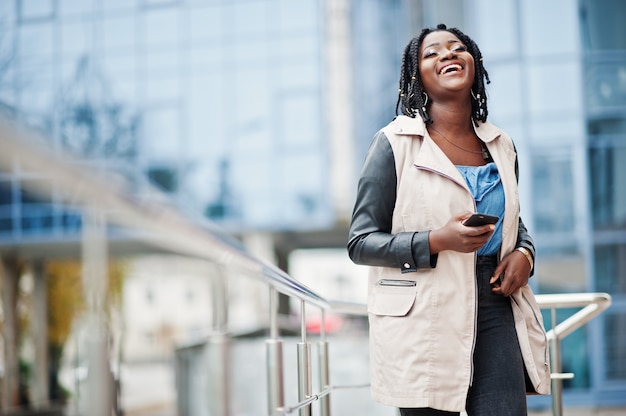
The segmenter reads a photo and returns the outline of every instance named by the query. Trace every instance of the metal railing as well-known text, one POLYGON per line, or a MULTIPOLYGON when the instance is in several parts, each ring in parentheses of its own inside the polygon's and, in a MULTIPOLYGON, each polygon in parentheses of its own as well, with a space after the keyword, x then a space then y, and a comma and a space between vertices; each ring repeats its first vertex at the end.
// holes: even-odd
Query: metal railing
POLYGON ((551 377, 552 416, 559 416, 563 415, 562 392, 562 384, 564 379, 570 379, 574 377, 574 373, 562 373, 561 356, 561 341, 567 336, 600 314, 611 305, 611 296, 606 293, 574 293, 570 294, 540 294, 535 296, 541 308, 550 310, 551 322, 551 328, 547 333, 550 345, 551 377), (556 310, 563 308, 578 308, 582 308, 561 322, 557 323, 556 310))
MULTIPOLYGON (((139 200, 130 196, 105 178, 85 172, 82 168, 39 145, 35 146, 9 124, 0 125, 0 140, 3 150, 0 154, 0 165, 10 170, 17 158, 22 169, 41 172, 54 179, 57 187, 71 197, 71 201, 84 212, 83 249, 84 270, 101 270, 96 274, 85 273, 84 281, 86 294, 92 301, 88 305, 93 316, 94 342, 100 342, 94 348, 101 356, 91 356, 93 368, 100 368, 106 356, 106 334, 102 322, 103 314, 101 302, 104 286, 101 281, 105 277, 101 269, 107 255, 103 230, 107 224, 115 224, 140 231, 146 242, 170 252, 208 260, 215 263, 222 269, 231 267, 263 280, 268 286, 270 299, 269 337, 266 341, 267 395, 267 412, 270 416, 289 414, 298 411, 300 415, 311 415, 312 403, 319 400, 321 416, 330 416, 330 394, 336 389, 367 387, 368 383, 346 386, 334 386, 330 384, 327 340, 323 323, 318 345, 319 379, 317 392, 313 391, 311 360, 311 343, 307 340, 306 319, 306 307, 314 307, 322 310, 322 324, 327 312, 351 315, 367 316, 366 305, 329 301, 276 267, 251 255, 239 244, 208 224, 201 226, 183 216, 173 207, 139 200), (284 398, 283 347, 279 334, 278 313, 278 293, 300 300, 301 340, 297 345, 298 403, 287 405, 284 398)), ((553 324, 548 334, 551 345, 551 358, 553 371, 552 386, 553 415, 562 415, 562 379, 571 375, 561 374, 560 353, 560 341, 610 306, 610 295, 603 293, 537 295, 541 308, 552 310, 553 324), (582 307, 582 309, 561 323, 556 323, 556 308, 582 307)), ((228 348, 226 324, 225 297, 222 291, 215 289, 213 300, 215 304, 214 326, 219 336, 220 352, 228 348)), ((216 360, 225 366, 215 373, 223 379, 218 414, 229 414, 228 360, 216 360)), ((105 394, 95 394, 91 414, 110 415, 111 404, 102 399, 105 394)), ((90 382, 92 392, 106 392, 106 371, 101 379, 94 377, 90 382)), ((225 276, 221 273, 217 285, 223 289, 225 276)), ((46 194, 50 189, 43 188, 35 190, 46 194)))
MULTIPOLYGON (((577 329, 580 328, 607 309, 611 303, 611 296, 606 293, 573 293, 569 294, 539 294, 535 296, 542 310, 550 310, 551 322, 551 329, 546 332, 550 346, 551 376, 551 406, 553 416, 563 416, 562 393, 562 384, 564 379, 570 379, 574 377, 574 373, 562 373, 561 356, 561 341, 577 329), (556 311, 565 308, 582 308, 561 322, 557 322, 556 311)), ((285 407, 281 397, 270 394, 268 398, 270 415, 285 414, 307 405, 313 401, 325 397, 332 390, 326 372, 319 372, 323 375, 320 381, 320 392, 315 394, 308 389, 302 388, 300 398, 301 402, 291 407, 285 407)), ((365 304, 361 304, 327 301, 328 305, 337 312, 363 316, 367 316, 367 309, 365 304)), ((299 354, 298 367, 298 372, 304 377, 309 374, 309 359, 302 359, 299 354)), ((281 378, 276 377, 267 379, 270 387, 270 392, 282 392, 281 378)), ((320 352, 319 360, 320 366, 328 368, 328 354, 320 352)), ((268 375, 271 370, 276 371, 276 365, 279 355, 275 355, 272 362, 268 361, 268 375)), ((331 415, 326 403, 322 403, 320 415, 325 416, 331 415)), ((271 354, 269 346, 279 344, 274 334, 268 342, 268 358, 271 354)), ((306 344, 306 334, 303 326, 302 331, 302 345, 306 344)), ((320 343, 324 348, 328 347, 322 331, 322 339, 320 343)), ((300 415, 310 415, 310 413, 301 412, 300 415)), ((347 387, 364 387, 369 385, 364 385, 347 387)), ((301 384, 308 387, 310 383, 301 384)))
MULTIPOLYGON (((0 167, 10 171, 18 164, 23 171, 36 172, 54 180, 56 191, 64 193, 73 207, 82 213, 83 224, 82 237, 83 285, 90 325, 90 352, 87 357, 89 369, 102 369, 109 360, 108 349, 109 336, 103 303, 106 287, 106 260, 109 255, 106 242, 106 230, 109 225, 115 225, 138 231, 137 237, 146 243, 166 252, 207 260, 217 265, 218 270, 235 269, 241 274, 263 280, 270 289, 270 337, 267 341, 268 415, 288 414, 298 410, 302 416, 310 414, 312 402, 321 400, 323 413, 328 416, 330 409, 327 397, 334 389, 367 386, 329 386, 328 347, 324 329, 319 343, 323 365, 320 369, 322 390, 318 393, 312 394, 310 344, 306 339, 305 306, 320 308, 323 313, 334 308, 328 301, 275 266, 252 255, 240 243, 209 223, 194 222, 164 202, 144 201, 128 193, 119 178, 111 179, 106 172, 97 173, 88 171, 76 161, 49 149, 44 138, 23 130, 6 120, 0 120, 0 167), (301 301, 302 339, 298 346, 298 395, 301 402, 286 408, 284 401, 282 342, 278 337, 277 302, 278 292, 301 301)), ((216 377, 222 378, 222 389, 215 404, 215 414, 230 415, 228 380, 229 376, 227 316, 224 292, 226 273, 218 273, 212 294, 214 335, 212 342, 219 343, 222 356, 214 361, 223 366, 215 371, 216 377)), ((110 396, 108 371, 96 371, 87 381, 86 389, 90 394, 89 413, 98 416, 109 416, 113 405, 105 398, 110 396)), ((50 199, 53 188, 45 184, 39 188, 36 184, 28 190, 50 199)), ((342 313, 339 309, 335 303, 335 312, 342 313)))
POLYGON ((349 385, 330 385, 329 343, 326 338, 325 321, 326 311, 329 310, 336 314, 366 316, 367 312, 364 304, 356 304, 326 301, 321 310, 321 318, 320 339, 318 343, 318 391, 314 393, 312 386, 311 344, 307 341, 306 318, 306 296, 300 301, 301 311, 300 315, 301 323, 301 340, 297 345, 298 396, 299 402, 292 405, 285 405, 284 392, 282 349, 282 342, 278 336, 277 318, 278 312, 276 299, 277 291, 272 288, 271 293, 272 299, 270 313, 270 336, 267 341, 268 407, 268 415, 281 415, 290 414, 298 410, 300 416, 311 416, 311 403, 320 400, 320 416, 331 416, 329 395, 332 391, 340 389, 359 388, 369 387, 369 383, 349 385))

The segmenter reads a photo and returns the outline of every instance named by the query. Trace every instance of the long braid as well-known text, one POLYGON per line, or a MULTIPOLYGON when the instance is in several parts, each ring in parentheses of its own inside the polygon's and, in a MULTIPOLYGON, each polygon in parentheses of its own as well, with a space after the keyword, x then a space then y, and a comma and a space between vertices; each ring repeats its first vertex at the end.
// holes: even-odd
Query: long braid
POLYGON ((426 103, 423 89, 419 72, 419 52, 423 39, 431 30, 423 29, 419 36, 413 38, 405 48, 402 60, 398 99, 396 106, 396 115, 399 107, 403 115, 414 117, 419 113, 426 122, 430 120, 427 114, 422 110, 426 103))
POLYGON ((427 111, 426 98, 419 73, 419 52, 424 38, 431 32, 445 30, 457 36, 462 43, 466 45, 468 51, 474 58, 475 79, 472 88, 473 97, 471 101, 472 109, 472 118, 475 123, 479 121, 486 122, 488 114, 486 89, 485 85, 491 83, 488 74, 483 64, 482 54, 476 43, 468 36, 456 28, 447 28, 445 24, 439 24, 436 29, 424 28, 419 35, 413 38, 405 48, 402 58, 398 98, 396 105, 396 115, 400 109, 401 113, 410 117, 415 117, 418 113, 427 124, 432 123, 427 111))

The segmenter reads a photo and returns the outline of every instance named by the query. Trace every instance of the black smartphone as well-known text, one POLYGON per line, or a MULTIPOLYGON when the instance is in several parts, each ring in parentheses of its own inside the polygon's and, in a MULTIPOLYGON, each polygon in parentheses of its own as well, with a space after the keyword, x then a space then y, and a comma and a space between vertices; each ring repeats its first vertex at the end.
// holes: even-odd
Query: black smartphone
POLYGON ((486 214, 478 213, 473 214, 463 222, 463 225, 468 226, 478 226, 490 224, 495 224, 499 219, 499 217, 486 214))

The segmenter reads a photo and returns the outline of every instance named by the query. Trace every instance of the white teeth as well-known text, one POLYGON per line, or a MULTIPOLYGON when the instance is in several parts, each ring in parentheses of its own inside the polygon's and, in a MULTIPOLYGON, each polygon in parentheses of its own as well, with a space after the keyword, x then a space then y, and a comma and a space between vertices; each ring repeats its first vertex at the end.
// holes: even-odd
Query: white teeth
POLYGON ((440 70, 439 74, 442 74, 454 71, 458 71, 462 70, 462 66, 458 64, 453 64, 445 66, 440 70))

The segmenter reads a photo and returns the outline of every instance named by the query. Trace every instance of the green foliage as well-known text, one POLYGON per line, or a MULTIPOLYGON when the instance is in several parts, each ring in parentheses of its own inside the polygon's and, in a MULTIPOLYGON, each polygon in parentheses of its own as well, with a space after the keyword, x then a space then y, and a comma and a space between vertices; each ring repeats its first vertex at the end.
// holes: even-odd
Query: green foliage
MULTIPOLYGON (((47 294, 48 308, 48 339, 50 345, 63 346, 70 334, 74 318, 84 310, 85 302, 83 294, 82 267, 80 261, 51 261, 46 268, 47 284, 48 290, 47 294)), ((113 262, 108 265, 108 284, 106 298, 110 309, 119 307, 121 303, 125 270, 123 264, 113 262)))
POLYGON ((48 341, 51 346, 62 347, 65 343, 70 334, 74 317, 81 311, 84 307, 81 273, 81 266, 80 262, 74 261, 53 261, 48 264, 46 268, 47 285, 48 321, 48 341))

